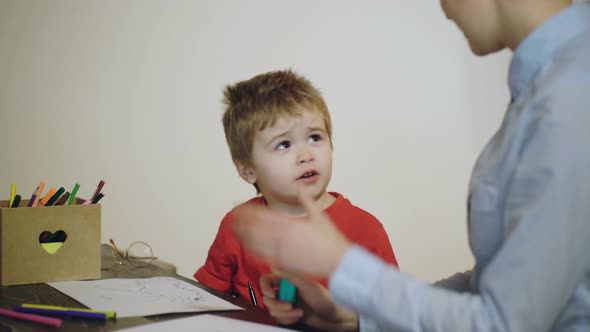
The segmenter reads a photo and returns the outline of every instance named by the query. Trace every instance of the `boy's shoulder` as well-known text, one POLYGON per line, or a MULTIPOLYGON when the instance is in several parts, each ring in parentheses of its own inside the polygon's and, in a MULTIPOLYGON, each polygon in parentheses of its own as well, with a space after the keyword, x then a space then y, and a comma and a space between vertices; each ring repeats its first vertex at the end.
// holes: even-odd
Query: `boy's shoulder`
POLYGON ((230 227, 234 220, 233 215, 233 211, 238 208, 247 204, 252 204, 263 205, 264 203, 264 198, 260 196, 256 196, 258 197, 254 197, 243 203, 242 203, 228 211, 223 218, 220 225, 220 228, 225 228, 230 227))
POLYGON ((330 192, 330 194, 336 198, 336 199, 332 205, 328 207, 325 211, 333 220, 353 221, 356 223, 360 222, 369 223, 364 225, 370 226, 372 224, 382 226, 381 222, 377 218, 367 211, 351 203, 349 199, 345 198, 342 194, 335 192, 330 192))
POLYGON ((263 197, 261 196, 256 196, 236 206, 230 210, 227 214, 229 215, 236 209, 243 206, 251 204, 259 205, 263 205, 264 203, 265 202, 263 197))

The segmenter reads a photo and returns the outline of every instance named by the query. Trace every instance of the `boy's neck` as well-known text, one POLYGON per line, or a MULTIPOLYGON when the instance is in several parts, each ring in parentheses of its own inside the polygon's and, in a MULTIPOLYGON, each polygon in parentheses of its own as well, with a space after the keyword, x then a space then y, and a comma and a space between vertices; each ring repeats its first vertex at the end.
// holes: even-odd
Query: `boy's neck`
MULTIPOLYGON (((307 213, 302 205, 298 203, 293 204, 286 202, 276 200, 268 199, 264 197, 267 206, 273 210, 286 215, 293 217, 303 217, 307 215, 307 213)), ((335 202, 336 198, 326 191, 321 195, 315 199, 315 203, 319 206, 322 211, 329 207, 335 202)))

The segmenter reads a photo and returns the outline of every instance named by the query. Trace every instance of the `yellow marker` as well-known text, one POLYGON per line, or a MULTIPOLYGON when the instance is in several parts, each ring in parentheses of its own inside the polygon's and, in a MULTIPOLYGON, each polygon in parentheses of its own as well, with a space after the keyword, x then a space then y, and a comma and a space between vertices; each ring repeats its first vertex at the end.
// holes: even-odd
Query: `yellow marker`
POLYGON ((10 208, 12 205, 14 201, 16 194, 16 184, 12 184, 11 187, 11 192, 10 199, 8 207, 10 208))
POLYGON ((29 308, 46 309, 64 311, 76 311, 87 312, 100 313, 104 313, 108 319, 115 319, 116 317, 116 312, 112 311, 106 311, 89 309, 65 307, 49 305, 35 304, 21 304, 21 307, 29 308))

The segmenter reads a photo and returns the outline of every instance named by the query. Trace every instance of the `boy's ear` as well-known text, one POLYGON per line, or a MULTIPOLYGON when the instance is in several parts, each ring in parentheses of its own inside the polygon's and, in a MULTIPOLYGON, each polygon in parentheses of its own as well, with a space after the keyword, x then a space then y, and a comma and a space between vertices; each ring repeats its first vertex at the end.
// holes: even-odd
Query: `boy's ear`
POLYGON ((245 164, 245 163, 238 161, 234 160, 234 163, 239 174, 242 179, 247 182, 251 184, 255 184, 257 179, 254 171, 252 167, 245 164))

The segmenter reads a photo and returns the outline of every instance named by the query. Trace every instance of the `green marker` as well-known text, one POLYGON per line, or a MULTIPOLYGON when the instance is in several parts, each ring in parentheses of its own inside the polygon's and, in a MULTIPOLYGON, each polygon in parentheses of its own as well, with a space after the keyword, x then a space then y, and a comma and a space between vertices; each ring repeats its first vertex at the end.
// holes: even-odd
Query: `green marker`
POLYGON ((73 201, 74 201, 78 190, 80 186, 78 183, 76 183, 67 202, 67 205, 71 205, 73 201))
POLYGON ((292 303, 295 303, 297 290, 295 286, 287 280, 285 279, 281 279, 280 282, 279 286, 278 297, 280 301, 284 301, 292 303))

